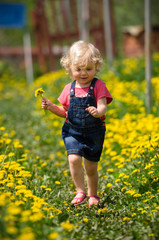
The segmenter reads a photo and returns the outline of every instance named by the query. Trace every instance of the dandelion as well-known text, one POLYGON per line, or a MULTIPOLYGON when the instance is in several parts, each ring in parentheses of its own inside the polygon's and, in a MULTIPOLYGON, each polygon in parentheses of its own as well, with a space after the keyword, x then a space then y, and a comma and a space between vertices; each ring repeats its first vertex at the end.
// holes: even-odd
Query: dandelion
POLYGON ((62 223, 61 225, 64 229, 68 230, 72 230, 73 228, 73 224, 71 224, 67 219, 67 221, 62 223))
POLYGON ((55 181, 55 184, 60 185, 62 183, 59 181, 55 181))
POLYGON ((154 237, 154 235, 155 234, 151 233, 147 235, 150 237, 154 237))
POLYGON ((86 223, 89 221, 88 218, 83 218, 83 221, 86 223))
POLYGON ((18 229, 14 226, 8 226, 7 228, 7 232, 10 234, 17 234, 18 233, 18 229))
POLYGON ((106 172, 114 172, 114 169, 110 168, 106 170, 108 171, 106 172))
POLYGON ((132 196, 137 197, 141 197, 141 194, 135 194, 132 196))
POLYGON ((43 97, 43 93, 45 93, 45 92, 42 88, 38 88, 35 92, 35 97, 39 96, 43 97))
POLYGON ((131 189, 127 191, 126 190, 126 194, 129 194, 131 196, 135 194, 137 192, 133 189, 131 189))
POLYGON ((112 185, 113 184, 109 183, 107 185, 108 188, 112 187, 112 185))
POLYGON ((124 217, 123 220, 124 221, 130 221, 132 219, 128 217, 124 217))
POLYGON ((132 215, 132 217, 136 216, 136 213, 132 213, 131 217, 132 215))
POLYGON ((115 182, 116 183, 120 182, 120 179, 116 179, 115 182))
POLYGON ((103 213, 108 211, 108 209, 106 207, 102 209, 102 211, 103 213))
POLYGON ((42 220, 44 218, 44 214, 42 212, 39 212, 35 213, 29 217, 29 220, 33 222, 36 222, 42 220))
POLYGON ((50 233, 48 237, 50 238, 48 239, 56 239, 60 236, 59 233, 55 232, 54 233, 50 233))

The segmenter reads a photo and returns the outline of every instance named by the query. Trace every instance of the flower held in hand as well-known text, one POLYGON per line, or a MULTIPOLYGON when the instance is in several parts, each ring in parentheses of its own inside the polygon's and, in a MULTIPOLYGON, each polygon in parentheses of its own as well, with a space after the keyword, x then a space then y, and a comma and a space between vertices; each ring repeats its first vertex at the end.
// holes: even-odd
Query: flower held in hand
POLYGON ((45 92, 42 88, 38 88, 35 92, 35 97, 39 96, 43 97, 43 93, 45 93, 45 92))

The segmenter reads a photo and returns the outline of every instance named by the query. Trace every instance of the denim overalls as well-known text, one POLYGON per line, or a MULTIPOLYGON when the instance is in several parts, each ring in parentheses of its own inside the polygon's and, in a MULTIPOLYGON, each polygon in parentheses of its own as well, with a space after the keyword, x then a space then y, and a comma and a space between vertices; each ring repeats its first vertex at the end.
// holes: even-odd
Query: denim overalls
POLYGON ((100 160, 100 156, 102 151, 105 133, 105 125, 101 119, 93 117, 89 112, 84 110, 90 106, 96 106, 96 102, 94 94, 94 90, 95 84, 98 79, 94 78, 90 84, 88 93, 86 97, 75 97, 75 86, 76 80, 71 84, 70 93, 70 102, 68 110, 68 117, 62 129, 62 135, 66 148, 68 154, 76 154, 82 156, 88 160, 96 162, 100 160))

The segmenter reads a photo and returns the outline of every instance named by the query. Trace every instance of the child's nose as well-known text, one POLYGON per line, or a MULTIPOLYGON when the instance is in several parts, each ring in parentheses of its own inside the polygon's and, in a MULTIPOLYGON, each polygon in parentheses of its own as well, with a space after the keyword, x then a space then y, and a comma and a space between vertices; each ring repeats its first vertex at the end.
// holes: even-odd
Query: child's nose
POLYGON ((83 75, 87 73, 87 72, 84 68, 81 72, 82 75, 83 73, 83 75))

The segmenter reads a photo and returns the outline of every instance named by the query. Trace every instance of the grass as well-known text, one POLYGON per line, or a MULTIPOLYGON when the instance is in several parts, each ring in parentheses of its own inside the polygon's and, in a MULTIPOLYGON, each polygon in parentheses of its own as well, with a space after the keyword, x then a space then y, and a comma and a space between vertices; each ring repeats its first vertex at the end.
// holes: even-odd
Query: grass
POLYGON ((0 90, 0 206, 0 239, 5 240, 15 239, 20 240, 44 240, 55 239, 59 240, 72 239, 91 240, 95 239, 114 240, 145 240, 150 239, 155 240, 159 239, 159 189, 158 182, 159 172, 158 168, 159 140, 159 119, 158 115, 159 111, 158 103, 159 77, 158 65, 159 61, 159 56, 156 52, 153 57, 153 105, 151 114, 146 115, 145 102, 144 59, 124 59, 120 61, 115 61, 113 70, 109 71, 106 66, 100 76, 105 82, 114 99, 107 111, 107 131, 101 159, 99 163, 99 195, 101 199, 101 206, 88 208, 88 203, 73 208, 70 203, 76 191, 71 178, 66 154, 61 135, 61 130, 64 120, 40 108, 40 98, 36 99, 34 95, 35 90, 42 87, 45 91, 45 96, 57 104, 57 99, 62 89, 70 80, 62 70, 40 76, 32 85, 26 86, 24 79, 18 79, 1 69, 0 90))

